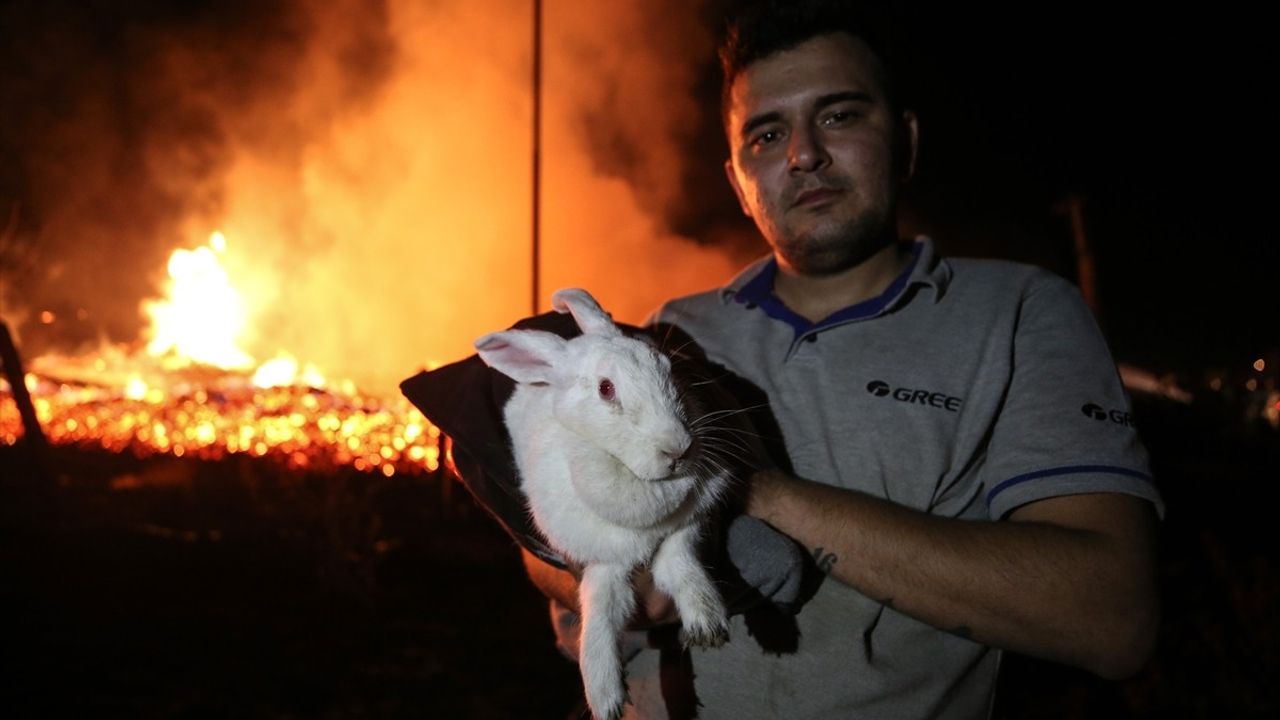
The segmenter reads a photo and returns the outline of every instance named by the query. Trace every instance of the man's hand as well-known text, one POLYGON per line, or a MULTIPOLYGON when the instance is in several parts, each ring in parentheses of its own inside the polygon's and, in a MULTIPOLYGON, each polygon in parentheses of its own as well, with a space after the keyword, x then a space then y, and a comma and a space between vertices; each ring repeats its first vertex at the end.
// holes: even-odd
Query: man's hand
POLYGON ((627 629, 636 630, 644 630, 663 625, 679 623, 680 618, 673 599, 655 586, 653 576, 647 567, 636 568, 632 575, 632 585, 636 592, 637 600, 636 610, 627 629))
POLYGON ((1155 568, 1155 515, 1150 503, 1135 497, 1104 493, 1057 497, 1024 505, 1002 522, 968 521, 934 516, 858 492, 801 479, 776 471, 762 471, 753 478, 746 509, 809 548, 822 548, 831 577, 913 618, 975 641, 1084 668, 1106 678, 1119 679, 1137 673, 1153 649, 1159 612, 1155 568))
MULTIPOLYGON (((673 600, 655 587, 652 575, 647 568, 641 567, 632 573, 632 585, 636 592, 636 610, 627 628, 633 630, 642 630, 679 622, 679 617, 673 600)), ((522 557, 527 572, 531 580, 544 594, 580 615, 581 609, 579 602, 578 587, 582 574, 582 567, 571 564, 567 571, 557 568, 545 562, 522 548, 522 557)))

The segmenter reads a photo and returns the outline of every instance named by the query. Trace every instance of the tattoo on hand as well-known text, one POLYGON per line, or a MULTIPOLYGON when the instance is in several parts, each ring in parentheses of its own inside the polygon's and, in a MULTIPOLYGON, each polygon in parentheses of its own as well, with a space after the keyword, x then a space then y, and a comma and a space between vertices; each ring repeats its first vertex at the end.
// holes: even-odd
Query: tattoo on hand
POLYGON ((838 560, 837 556, 833 553, 826 552, 823 547, 818 547, 813 550, 813 557, 818 567, 824 574, 829 573, 838 560))

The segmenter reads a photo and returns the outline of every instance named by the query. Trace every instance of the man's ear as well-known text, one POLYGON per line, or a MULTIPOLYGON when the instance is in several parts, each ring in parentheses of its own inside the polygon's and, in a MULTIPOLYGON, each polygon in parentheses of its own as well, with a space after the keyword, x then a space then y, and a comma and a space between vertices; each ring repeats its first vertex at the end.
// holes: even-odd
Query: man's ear
POLYGON ((724 170, 729 183, 733 189, 743 212, 748 217, 752 217, 750 209, 746 202, 743 191, 738 181, 733 165, 732 157, 724 161, 724 170))
POLYGON ((919 132, 918 119, 915 113, 909 110, 904 110, 901 115, 900 122, 899 139, 902 159, 900 183, 906 184, 914 175, 918 154, 919 132))

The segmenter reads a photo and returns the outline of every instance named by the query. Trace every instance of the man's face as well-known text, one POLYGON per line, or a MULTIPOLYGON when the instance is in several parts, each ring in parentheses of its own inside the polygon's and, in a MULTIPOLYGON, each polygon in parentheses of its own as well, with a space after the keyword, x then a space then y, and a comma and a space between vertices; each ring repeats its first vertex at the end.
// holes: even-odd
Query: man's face
POLYGON ((731 156, 724 166, 745 213, 752 217, 784 266, 806 275, 828 275, 853 267, 893 240, 896 232, 895 210, 898 189, 911 173, 915 148, 915 119, 908 113, 896 118, 888 102, 875 55, 861 40, 843 33, 819 36, 750 64, 736 76, 730 90, 727 124, 731 156))

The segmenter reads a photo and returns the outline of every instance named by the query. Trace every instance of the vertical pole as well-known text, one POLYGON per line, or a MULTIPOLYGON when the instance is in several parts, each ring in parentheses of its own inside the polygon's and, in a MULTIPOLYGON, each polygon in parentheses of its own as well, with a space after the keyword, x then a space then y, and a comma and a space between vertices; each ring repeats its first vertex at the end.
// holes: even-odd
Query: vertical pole
POLYGON ((1066 208, 1071 224, 1077 271, 1078 284, 1083 297, 1100 323, 1103 315, 1097 284, 1096 266, 1085 226, 1083 200, 1079 195, 1073 194, 1066 199, 1066 208))
POLYGON ((532 54, 533 75, 532 98, 533 105, 532 112, 532 244, 531 267, 532 271, 531 292, 531 312, 536 315, 539 311, 541 243, 540 231, 541 187, 540 156, 541 150, 542 54, 542 0, 533 0, 533 31, 532 54))

